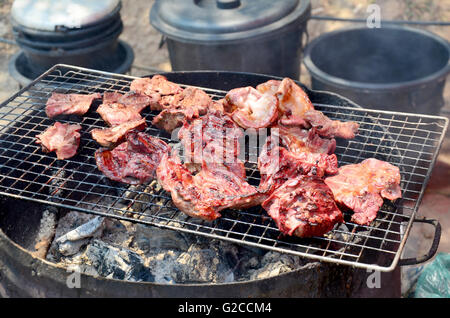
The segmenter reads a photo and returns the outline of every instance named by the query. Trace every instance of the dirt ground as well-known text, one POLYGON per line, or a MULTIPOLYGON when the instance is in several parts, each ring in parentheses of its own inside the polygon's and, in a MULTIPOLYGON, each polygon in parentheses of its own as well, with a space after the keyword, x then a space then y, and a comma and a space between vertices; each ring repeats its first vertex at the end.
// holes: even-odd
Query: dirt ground
MULTIPOLYGON (((312 0, 312 14, 345 18, 368 18, 366 10, 369 4, 378 4, 381 9, 381 19, 394 20, 450 21, 450 1, 426 0, 312 0)), ((160 47, 161 35, 151 25, 149 21, 149 13, 154 1, 144 0, 122 0, 122 8, 121 12, 124 28, 121 38, 133 48, 135 56, 134 66, 131 70, 131 75, 141 76, 149 73, 152 68, 167 71, 171 69, 166 46, 160 47)), ((434 192, 429 196, 424 198, 420 214, 429 217, 440 217, 443 228, 443 233, 439 251, 450 253, 450 188, 449 184, 450 156, 450 137, 445 141, 431 185, 434 192)), ((20 87, 8 73, 8 63, 12 55, 16 53, 19 49, 16 45, 0 42, 0 101, 4 100, 20 87)), ((308 24, 308 29, 311 39, 325 32, 355 25, 354 23, 312 20, 308 24)), ((13 39, 9 17, 12 0, 0 0, 0 38, 13 39)), ((426 228, 422 231, 420 227, 410 243, 412 252, 417 252, 417 247, 425 236, 429 241, 431 231, 426 228)), ((430 26, 413 26, 428 30, 450 41, 450 27, 430 26)), ((445 111, 447 116, 450 115, 450 81, 447 81, 444 97, 446 101, 445 111)), ((302 81, 307 85, 309 84, 309 75, 303 66, 301 72, 302 81)))

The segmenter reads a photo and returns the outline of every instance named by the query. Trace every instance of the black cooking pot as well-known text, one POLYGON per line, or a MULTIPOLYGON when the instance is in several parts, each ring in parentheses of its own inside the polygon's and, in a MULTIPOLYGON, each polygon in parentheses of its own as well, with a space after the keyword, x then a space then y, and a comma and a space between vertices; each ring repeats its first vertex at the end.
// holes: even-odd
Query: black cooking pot
POLYGON ((150 18, 151 24, 165 36, 168 48, 171 65, 174 71, 187 70, 222 70, 248 72, 290 77, 294 79, 299 78, 303 34, 310 16, 311 6, 309 0, 283 0, 275 2, 271 0, 197 0, 193 1, 175 0, 157 0, 151 9, 150 18))
POLYGON ((429 32, 412 28, 391 26, 376 29, 362 28, 346 29, 323 34, 309 43, 305 51, 304 63, 312 77, 312 89, 331 91, 349 98, 364 107, 385 110, 428 114, 437 115, 444 104, 443 93, 446 78, 450 71, 450 46, 447 41, 429 32))

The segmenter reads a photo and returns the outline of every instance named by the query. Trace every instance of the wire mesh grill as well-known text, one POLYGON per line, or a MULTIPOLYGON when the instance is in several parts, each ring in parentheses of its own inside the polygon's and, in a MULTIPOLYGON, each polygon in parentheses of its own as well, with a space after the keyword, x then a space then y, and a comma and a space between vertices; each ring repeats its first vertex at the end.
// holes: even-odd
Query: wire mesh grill
MULTIPOLYGON (((350 222, 350 213, 344 213, 346 222, 324 236, 305 239, 282 236, 275 224, 261 207, 240 211, 223 211, 221 219, 211 222, 191 218, 178 210, 171 201, 170 194, 161 189, 156 180, 147 185, 131 186, 110 181, 97 168, 93 153, 100 147, 90 136, 91 129, 105 127, 104 122, 95 111, 96 105, 83 117, 74 116, 58 121, 82 124, 81 143, 77 155, 67 160, 57 160, 54 153, 44 153, 35 141, 35 136, 55 122, 45 115, 45 104, 52 92, 69 93, 88 93, 112 91, 127 92, 133 77, 108 73, 63 65, 57 65, 7 100, 0 107, 0 194, 75 210, 174 230, 187 232, 319 260, 385 271, 393 270, 397 263, 435 162, 448 122, 446 118, 441 117, 388 112, 321 104, 314 105, 332 119, 357 121, 360 125, 359 133, 354 140, 338 140, 336 154, 340 165, 356 163, 371 157, 390 162, 400 168, 402 178, 401 185, 403 197, 395 202, 385 202, 378 214, 377 219, 368 226, 362 226, 350 222)), ((259 174, 254 161, 248 160, 246 164, 248 182, 254 185, 259 185, 259 174)), ((145 132, 171 143, 170 136, 150 125, 145 132)), ((217 100, 227 93, 218 89, 201 88, 217 100)), ((156 113, 144 111, 143 115, 150 121, 156 113)), ((256 149, 246 149, 257 153, 262 145, 257 145, 256 149)))

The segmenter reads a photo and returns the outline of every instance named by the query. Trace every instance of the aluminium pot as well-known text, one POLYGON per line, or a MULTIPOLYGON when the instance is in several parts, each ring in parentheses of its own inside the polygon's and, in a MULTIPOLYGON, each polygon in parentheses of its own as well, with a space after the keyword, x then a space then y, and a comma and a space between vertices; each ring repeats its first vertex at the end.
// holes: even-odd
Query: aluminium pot
POLYGON ((299 79, 300 73, 300 64, 303 46, 302 42, 311 10, 310 0, 283 0, 275 2, 271 0, 196 0, 192 1, 176 0, 157 0, 150 11, 150 23, 162 34, 167 44, 172 70, 176 71, 191 70, 220 70, 258 73, 299 79))
POLYGON ((448 42, 432 33, 414 28, 392 26, 373 29, 364 27, 339 30, 321 35, 309 43, 305 50, 304 63, 311 76, 311 82, 313 90, 324 90, 337 93, 350 99, 364 107, 383 110, 438 115, 444 104, 443 92, 447 76, 450 72, 450 46, 448 42))
POLYGON ((105 70, 105 66, 112 63, 112 57, 118 49, 118 39, 123 30, 123 24, 120 16, 121 2, 117 0, 101 0, 97 1, 77 0, 44 0, 40 1, 24 0, 14 0, 11 11, 11 21, 15 39, 26 57, 28 66, 34 74, 41 74, 56 64, 67 64, 96 69, 105 70))

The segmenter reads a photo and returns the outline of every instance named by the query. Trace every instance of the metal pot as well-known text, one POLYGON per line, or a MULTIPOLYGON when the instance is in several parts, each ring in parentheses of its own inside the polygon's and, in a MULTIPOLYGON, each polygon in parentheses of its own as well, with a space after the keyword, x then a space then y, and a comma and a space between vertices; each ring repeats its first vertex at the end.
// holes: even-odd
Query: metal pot
POLYGON ((172 69, 176 71, 183 70, 225 70, 257 73, 291 77, 295 79, 299 78, 303 34, 306 30, 306 25, 310 16, 311 6, 308 0, 286 0, 274 2, 270 0, 251 1, 247 0, 207 0, 185 1, 176 0, 164 1, 157 0, 151 10, 150 17, 151 24, 164 35, 167 43, 172 69))
POLYGON ((412 28, 391 26, 377 29, 359 28, 345 29, 327 33, 311 41, 306 48, 304 62, 312 78, 312 89, 331 91, 349 98, 366 108, 437 115, 444 104, 443 94, 446 78, 450 71, 450 46, 448 42, 432 33, 412 28))

